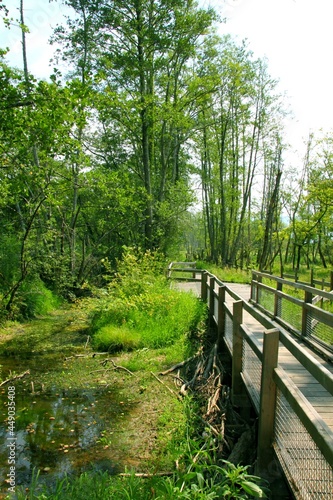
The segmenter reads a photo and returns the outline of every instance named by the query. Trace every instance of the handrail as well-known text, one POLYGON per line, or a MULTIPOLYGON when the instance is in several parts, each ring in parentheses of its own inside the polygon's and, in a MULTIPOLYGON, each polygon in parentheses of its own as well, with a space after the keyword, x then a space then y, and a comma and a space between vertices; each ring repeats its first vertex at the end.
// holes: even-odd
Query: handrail
POLYGON ((333 292, 318 289, 308 285, 296 282, 296 283, 258 271, 252 271, 251 292, 251 302, 280 324, 309 344, 318 351, 327 359, 333 361, 333 313, 318 306, 328 301, 333 305, 333 292), (291 295, 283 291, 284 285, 305 293, 303 299, 291 295), (293 303, 297 308, 292 312, 288 312, 287 303, 293 303), (270 283, 275 282, 277 287, 275 289, 269 284, 263 282, 266 278, 270 283))
POLYGON ((333 467, 333 433, 326 423, 322 420, 320 416, 300 391, 291 379, 282 368, 275 368, 274 379, 276 384, 282 392, 297 415, 322 452, 330 466, 333 467))
MULTIPOLYGON (((299 282, 295 282, 266 273, 253 270, 252 273, 253 276, 257 276, 275 281, 278 283, 284 284, 294 288, 309 292, 314 295, 318 295, 325 298, 329 300, 333 300, 333 293, 318 289, 310 285, 299 282)), ((252 280, 258 283, 261 283, 256 280, 252 280)))
MULTIPOLYGON (((297 341, 275 321, 271 319, 261 312, 251 303, 243 302, 243 309, 247 312, 265 328, 268 330, 270 329, 279 328, 280 334, 280 340, 282 343, 303 366, 305 366, 311 375, 333 396, 333 374, 328 369, 323 366, 297 341)), ((236 301, 242 300, 228 285, 224 285, 227 293, 236 301)), ((217 299, 218 295, 217 292, 213 289, 213 294, 217 299)), ((216 282, 222 283, 220 280, 216 279, 216 282)), ((211 285, 207 284, 207 288, 209 289, 211 285)), ((209 273, 206 273, 212 277, 214 276, 209 273)))
MULTIPOLYGON (((197 270, 196 267, 196 262, 171 262, 168 266, 166 273, 167 278, 170 279, 172 278, 172 273, 175 272, 188 273, 192 273, 193 275, 192 279, 196 281, 200 281, 201 277, 202 270, 197 270), (197 273, 200 274, 200 277, 198 278, 195 276, 197 273)), ((176 280, 177 279, 185 279, 187 280, 189 278, 182 278, 177 276, 176 280)))

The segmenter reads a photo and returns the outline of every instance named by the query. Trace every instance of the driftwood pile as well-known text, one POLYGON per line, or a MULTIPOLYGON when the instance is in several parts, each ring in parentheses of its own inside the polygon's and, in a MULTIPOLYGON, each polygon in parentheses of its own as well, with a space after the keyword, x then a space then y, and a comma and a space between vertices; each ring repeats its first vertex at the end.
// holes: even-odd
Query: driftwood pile
POLYGON ((195 356, 173 366, 159 375, 164 376, 168 375, 172 376, 181 396, 186 396, 190 391, 200 401, 201 413, 199 417, 205 428, 209 430, 215 438, 218 446, 218 457, 225 459, 235 464, 249 465, 255 460, 255 425, 252 419, 245 420, 233 407, 230 396, 230 387, 223 380, 229 376, 221 360, 221 355, 218 351, 218 345, 214 344, 207 354, 201 351, 195 356))

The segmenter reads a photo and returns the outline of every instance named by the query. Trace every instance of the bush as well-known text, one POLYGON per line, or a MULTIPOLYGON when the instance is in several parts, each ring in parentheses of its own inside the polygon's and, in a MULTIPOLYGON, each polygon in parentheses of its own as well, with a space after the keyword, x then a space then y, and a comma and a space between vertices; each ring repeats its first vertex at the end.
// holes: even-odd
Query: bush
POLYGON ((23 317, 28 318, 47 314, 54 309, 60 306, 62 300, 46 287, 40 278, 33 278, 35 279, 28 280, 23 283, 17 297, 17 305, 23 317))
POLYGON ((109 295, 91 317, 91 329, 94 347, 98 349, 109 350, 115 350, 116 346, 127 349, 142 347, 156 348, 167 346, 175 342, 183 335, 191 333, 205 317, 205 306, 197 300, 194 295, 170 289, 168 280, 160 273, 161 267, 159 261, 156 265, 156 257, 150 253, 140 258, 127 253, 123 262, 119 266, 119 271, 115 280, 110 283, 109 295))
POLYGON ((137 331, 134 329, 129 328, 125 326, 120 327, 111 324, 102 327, 98 331, 94 337, 94 346, 97 350, 102 351, 106 351, 113 352, 121 350, 130 350, 135 349, 140 347, 141 338, 137 331))

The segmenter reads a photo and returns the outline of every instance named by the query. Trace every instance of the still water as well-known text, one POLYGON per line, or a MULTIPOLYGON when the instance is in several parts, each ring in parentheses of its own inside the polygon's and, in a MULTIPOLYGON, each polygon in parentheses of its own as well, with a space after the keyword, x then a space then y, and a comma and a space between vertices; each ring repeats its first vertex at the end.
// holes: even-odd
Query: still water
POLYGON ((76 387, 63 388, 49 383, 45 385, 40 382, 43 378, 43 374, 58 370, 64 356, 56 350, 52 354, 52 348, 44 355, 40 352, 32 354, 29 349, 19 355, 9 348, 7 356, 0 356, 2 379, 6 379, 10 373, 21 373, 30 368, 30 375, 0 387, 0 496, 8 493, 10 465, 10 444, 15 442, 15 476, 16 486, 28 487, 34 472, 39 471, 39 481, 47 483, 52 483, 66 475, 77 475, 84 471, 93 470, 100 470, 112 473, 116 472, 123 457, 117 446, 118 437, 127 414, 132 407, 131 403, 123 400, 117 391, 117 387, 98 384, 94 387, 81 381, 76 387), (15 387, 15 422, 14 434, 11 433, 8 418, 10 406, 9 387, 15 387))

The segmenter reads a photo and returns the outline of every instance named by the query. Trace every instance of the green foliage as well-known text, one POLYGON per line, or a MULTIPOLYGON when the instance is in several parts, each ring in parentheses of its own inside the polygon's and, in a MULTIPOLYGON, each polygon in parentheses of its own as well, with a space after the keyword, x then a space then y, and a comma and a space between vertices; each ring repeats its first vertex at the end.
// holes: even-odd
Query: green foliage
POLYGON ((251 270, 246 270, 238 269, 226 266, 221 267, 213 264, 201 261, 197 261, 197 269, 203 269, 207 270, 216 276, 224 282, 239 283, 250 283, 251 279, 251 270))
POLYGON ((226 461, 220 466, 207 461, 208 453, 192 448, 188 452, 192 452, 190 464, 184 472, 178 472, 170 477, 163 477, 153 476, 143 479, 135 476, 134 470, 125 477, 111 476, 107 473, 96 473, 90 472, 84 473, 75 479, 65 478, 59 481, 53 488, 38 485, 38 473, 34 475, 31 487, 27 496, 22 489, 18 488, 17 500, 70 500, 74 498, 78 500, 147 500, 153 499, 158 500, 173 500, 177 499, 200 500, 210 500, 224 498, 232 500, 244 500, 254 498, 267 498, 268 490, 259 477, 249 474, 247 466, 238 466, 226 461))
POLYGON ((100 328, 94 336, 93 344, 96 349, 100 351, 106 351, 113 352, 123 350, 128 350, 137 349, 141 347, 141 338, 139 333, 135 329, 125 326, 121 326, 109 324, 100 328))
POLYGON ((24 282, 18 294, 16 302, 16 306, 19 310, 21 315, 25 318, 30 318, 50 313, 53 310, 60 306, 61 302, 60 298, 47 288, 41 279, 36 277, 25 281, 24 282))
POLYGON ((162 264, 158 256, 154 255, 149 252, 136 254, 127 250, 122 261, 118 265, 118 272, 115 279, 110 282, 109 293, 108 297, 102 300, 100 306, 93 314, 91 320, 91 328, 93 335, 93 341, 95 348, 102 350, 112 350, 140 348, 156 348, 173 344, 183 336, 195 330, 204 317, 204 307, 193 295, 170 289, 169 283, 160 272, 162 264))
POLYGON ((14 282, 17 277, 18 268, 19 264, 19 260, 20 244, 18 238, 13 234, 11 235, 1 234, 0 238, 0 290, 4 292, 7 290, 10 285, 14 282))

